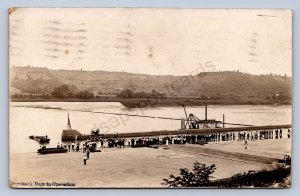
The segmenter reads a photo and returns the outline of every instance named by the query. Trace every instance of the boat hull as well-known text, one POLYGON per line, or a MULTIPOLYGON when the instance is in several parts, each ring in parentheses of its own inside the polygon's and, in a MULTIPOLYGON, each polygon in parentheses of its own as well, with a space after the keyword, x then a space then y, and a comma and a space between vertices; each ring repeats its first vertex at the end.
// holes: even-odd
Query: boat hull
POLYGON ((38 154, 47 154, 62 153, 67 153, 68 151, 67 149, 61 148, 46 148, 44 149, 42 148, 37 150, 38 154))

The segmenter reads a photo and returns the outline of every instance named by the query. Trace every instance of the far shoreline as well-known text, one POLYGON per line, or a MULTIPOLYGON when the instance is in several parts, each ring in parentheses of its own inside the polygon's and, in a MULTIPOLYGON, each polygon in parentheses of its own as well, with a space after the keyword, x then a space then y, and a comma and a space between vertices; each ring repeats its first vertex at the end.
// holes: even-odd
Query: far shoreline
POLYGON ((255 105, 278 106, 292 106, 291 100, 270 100, 250 98, 241 98, 238 100, 230 99, 208 100, 202 100, 199 98, 183 98, 179 97, 155 98, 150 97, 148 98, 131 98, 109 97, 98 97, 86 99, 78 98, 67 98, 43 97, 35 96, 29 97, 16 97, 10 98, 9 102, 117 102, 123 105, 128 108, 142 108, 149 107, 153 108, 158 107, 173 107, 185 105, 186 106, 194 106, 217 105, 223 106, 234 105, 255 105))

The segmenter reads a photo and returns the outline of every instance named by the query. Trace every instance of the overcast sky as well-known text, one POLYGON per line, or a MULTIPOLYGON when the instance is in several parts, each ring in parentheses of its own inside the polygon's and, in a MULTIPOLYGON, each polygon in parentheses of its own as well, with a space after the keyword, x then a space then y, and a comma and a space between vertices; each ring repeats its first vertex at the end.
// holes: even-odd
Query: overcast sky
POLYGON ((161 75, 185 75, 193 73, 197 70, 210 71, 238 70, 254 74, 263 74, 270 73, 291 75, 292 64, 291 59, 292 48, 291 39, 291 12, 287 10, 251 10, 241 9, 237 10, 231 9, 165 9, 87 8, 19 8, 11 12, 9 19, 10 31, 10 59, 10 66, 19 66, 46 67, 50 69, 62 69, 120 71, 161 75), (207 66, 199 69, 199 65, 214 65, 215 68, 207 66))

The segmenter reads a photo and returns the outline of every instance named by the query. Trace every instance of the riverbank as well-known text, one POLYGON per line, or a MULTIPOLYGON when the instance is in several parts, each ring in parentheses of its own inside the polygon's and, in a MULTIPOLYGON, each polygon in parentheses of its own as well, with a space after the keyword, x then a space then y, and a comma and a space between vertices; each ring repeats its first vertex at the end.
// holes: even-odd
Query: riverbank
MULTIPOLYGON (((179 168, 186 168, 191 169, 195 161, 208 164, 216 164, 217 169, 213 176, 217 179, 226 178, 240 172, 267 170, 274 168, 272 164, 271 165, 221 158, 195 153, 194 148, 203 148, 203 146, 193 145, 193 150, 180 151, 182 145, 177 145, 174 149, 171 144, 169 149, 137 148, 106 148, 97 153, 92 153, 87 165, 83 165, 83 153, 79 152, 72 152, 64 154, 60 154, 38 155, 35 153, 10 154, 10 182, 12 187, 35 188, 97 188, 123 188, 162 187, 163 178, 168 178, 170 174, 179 175, 179 168), (24 182, 23 186, 14 184, 24 182), (47 182, 53 185, 47 187, 47 182), (66 187, 62 184, 69 185, 66 187)), ((286 151, 288 146, 291 146, 290 140, 283 140, 257 140, 250 143, 251 148, 254 148, 266 157, 280 158, 286 151), (274 151, 277 151, 277 155, 274 155, 274 151)), ((220 143, 211 143, 205 148, 220 148, 222 145, 222 150, 231 152, 234 148, 236 152, 252 154, 254 149, 245 150, 243 142, 222 142, 220 143)), ((185 147, 190 145, 184 145, 185 147)))
POLYGON ((20 97, 14 97, 10 98, 10 102, 118 102, 122 104, 128 108, 134 108, 157 107, 170 107, 186 105, 187 106, 193 106, 216 105, 270 105, 274 106, 283 105, 291 105, 291 100, 273 100, 257 98, 246 98, 232 99, 228 98, 215 100, 213 99, 203 100, 199 98, 180 98, 176 97, 168 98, 131 98, 109 97, 110 96, 104 97, 97 97, 88 99, 76 98, 61 98, 37 96, 24 96, 20 97))

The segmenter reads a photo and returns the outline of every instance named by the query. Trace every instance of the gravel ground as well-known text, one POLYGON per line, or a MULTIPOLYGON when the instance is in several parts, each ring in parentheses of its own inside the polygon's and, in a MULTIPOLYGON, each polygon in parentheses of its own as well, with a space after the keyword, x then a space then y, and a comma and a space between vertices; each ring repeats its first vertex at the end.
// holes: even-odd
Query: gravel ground
MULTIPOLYGON (((208 164, 216 164, 217 169, 214 175, 215 179, 229 177, 234 174, 251 170, 259 170, 271 168, 271 166, 247 163, 213 157, 198 155, 194 153, 174 151, 172 148, 168 149, 138 148, 125 148, 121 149, 117 148, 109 148, 101 150, 103 152, 92 153, 86 165, 83 164, 83 152, 72 152, 60 154, 38 155, 35 153, 22 153, 10 155, 10 166, 9 171, 11 187, 34 188, 115 188, 146 188, 166 187, 162 184, 164 178, 168 178, 170 174, 179 175, 179 168, 185 167, 191 169, 195 161, 208 164)), ((243 142, 233 142, 213 143, 200 147, 205 147, 215 149, 220 149, 225 151, 249 153, 249 154, 262 155, 266 157, 280 158, 283 154, 290 154, 290 139, 283 139, 281 140, 269 140, 248 142, 248 149, 245 150, 243 142)))

